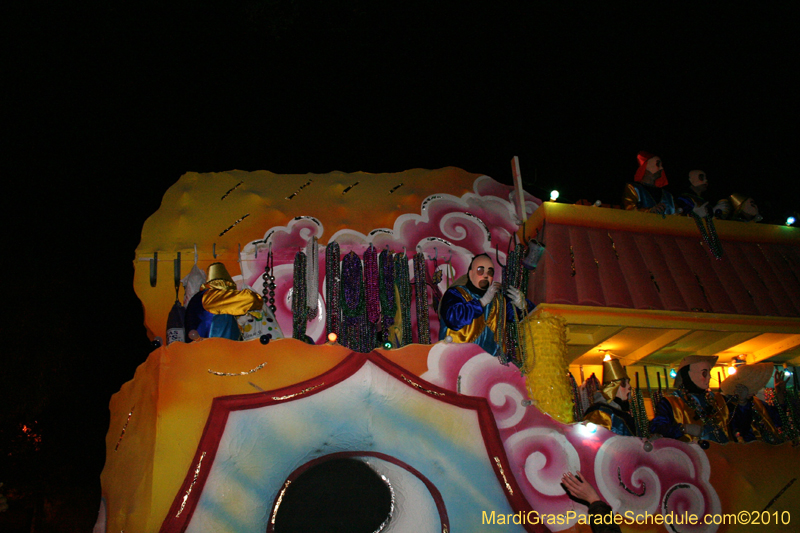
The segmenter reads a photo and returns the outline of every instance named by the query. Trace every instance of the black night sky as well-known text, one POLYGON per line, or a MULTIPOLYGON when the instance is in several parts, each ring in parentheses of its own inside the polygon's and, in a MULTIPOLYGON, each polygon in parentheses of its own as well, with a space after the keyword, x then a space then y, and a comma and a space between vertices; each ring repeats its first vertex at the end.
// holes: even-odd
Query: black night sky
POLYGON ((519 155, 526 189, 542 199, 555 187, 567 203, 584 198, 618 204, 623 184, 633 178, 639 149, 661 155, 673 193, 682 191, 689 169, 705 169, 717 198, 739 191, 754 196, 767 219, 778 220, 798 204, 794 158, 798 150, 797 41, 790 4, 641 2, 634 7, 613 2, 385 2, 361 0, 95 1, 76 2, 18 2, 2 7, 2 100, 4 209, 3 274, 6 298, 0 388, 0 478, 12 508, 0 516, 2 531, 46 531, 90 531, 97 509, 110 395, 129 379, 150 350, 132 284, 132 261, 144 220, 157 209, 165 190, 186 171, 267 170, 278 173, 346 171, 388 172, 454 166, 510 183, 510 158, 519 155), (21 433, 20 423, 33 428, 41 443, 21 433))

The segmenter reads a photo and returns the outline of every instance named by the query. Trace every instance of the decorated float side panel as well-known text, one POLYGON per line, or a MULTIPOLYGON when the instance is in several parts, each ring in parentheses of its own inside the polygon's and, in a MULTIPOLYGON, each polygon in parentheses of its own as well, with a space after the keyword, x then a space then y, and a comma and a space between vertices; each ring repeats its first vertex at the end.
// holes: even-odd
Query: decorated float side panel
MULTIPOLYGON (((653 440, 651 449, 639 438, 618 436, 600 427, 562 424, 529 404, 525 379, 512 367, 503 366, 475 345, 442 343, 360 355, 336 346, 311 346, 288 338, 265 346, 221 340, 204 341, 197 346, 162 347, 113 401, 103 492, 108 509, 107 530, 174 531, 265 531, 280 492, 295 470, 316 459, 345 454, 373 464, 406 500, 397 499, 396 520, 417 509, 399 502, 429 501, 418 518, 419 530, 452 531, 545 531, 542 527, 484 524, 483 511, 496 516, 528 510, 564 519, 545 524, 549 531, 585 531, 586 507, 570 499, 559 485, 562 473, 580 471, 619 515, 631 517, 685 512, 710 517, 768 509, 772 523, 758 528, 764 531, 787 531, 800 509, 800 486, 791 481, 798 476, 791 466, 800 463, 799 449, 788 444, 769 446, 762 443, 699 446, 668 439, 653 440), (161 368, 154 390, 140 386, 151 377, 145 368, 161 368), (137 409, 153 397, 160 398, 157 407, 137 409), (123 475, 138 469, 150 472, 144 477, 123 475), (170 464, 171 468, 153 468, 153 463, 170 464), (395 465, 384 469, 375 460, 395 465)), ((623 525, 623 531, 723 532, 743 529, 729 524, 699 524, 666 529, 652 524, 623 525)))
MULTIPOLYGON (((421 312, 428 318, 430 339, 438 339, 437 298, 455 278, 464 274, 473 256, 484 252, 503 264, 520 228, 513 188, 492 179, 451 168, 434 171, 415 170, 397 174, 334 173, 322 175, 279 176, 263 172, 232 172, 216 174, 187 174, 166 193, 161 209, 146 222, 137 252, 134 286, 145 307, 145 321, 151 335, 165 337, 167 315, 176 298, 173 264, 180 251, 179 273, 183 277, 195 263, 204 272, 215 260, 225 263, 238 287, 263 292, 265 269, 275 276, 275 316, 283 333, 293 331, 291 302, 293 285, 303 283, 310 307, 317 308, 308 317, 305 333, 316 342, 324 339, 327 311, 330 306, 326 276, 329 247, 336 244, 341 261, 352 251, 363 262, 367 249, 388 253, 393 260, 407 263, 412 300, 410 308, 412 339, 418 342, 421 312), (295 256, 302 250, 310 259, 304 280, 293 280, 295 256), (424 294, 424 305, 416 309, 416 294, 424 294)), ((526 192, 525 207, 530 216, 542 202, 526 192)), ((177 299, 185 304, 185 292, 178 290, 177 299)))

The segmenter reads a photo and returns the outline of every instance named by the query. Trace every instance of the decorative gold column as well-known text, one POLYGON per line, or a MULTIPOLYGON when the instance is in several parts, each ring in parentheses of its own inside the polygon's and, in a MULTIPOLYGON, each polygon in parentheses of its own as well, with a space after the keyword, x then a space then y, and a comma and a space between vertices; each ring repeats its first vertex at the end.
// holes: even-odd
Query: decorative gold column
POLYGON ((524 364, 522 369, 526 379, 526 383, 530 398, 539 410, 564 423, 573 423, 573 403, 568 376, 566 321, 560 316, 544 312, 529 315, 520 325, 520 341, 524 351, 524 364))

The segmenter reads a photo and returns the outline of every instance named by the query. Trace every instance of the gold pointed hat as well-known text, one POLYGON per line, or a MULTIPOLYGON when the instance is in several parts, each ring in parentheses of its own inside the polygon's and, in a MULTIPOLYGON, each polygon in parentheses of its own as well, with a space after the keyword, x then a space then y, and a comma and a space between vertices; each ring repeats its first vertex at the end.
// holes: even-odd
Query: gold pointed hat
POLYGON ((235 289, 236 285, 223 263, 218 262, 210 265, 208 269, 208 273, 206 283, 208 285, 215 281, 220 282, 226 286, 235 289))
POLYGON ((734 215, 738 214, 742 209, 744 205, 750 197, 746 195, 739 193, 733 193, 729 197, 733 210, 734 215))
POLYGON ((622 384, 623 380, 629 379, 626 370, 621 364, 619 360, 614 358, 607 354, 606 358, 603 362, 602 383, 602 392, 605 398, 609 401, 613 400, 616 396, 619 389, 622 384))
POLYGON ((619 360, 609 356, 611 359, 603 361, 603 384, 624 379, 629 379, 625 368, 621 364, 619 360))

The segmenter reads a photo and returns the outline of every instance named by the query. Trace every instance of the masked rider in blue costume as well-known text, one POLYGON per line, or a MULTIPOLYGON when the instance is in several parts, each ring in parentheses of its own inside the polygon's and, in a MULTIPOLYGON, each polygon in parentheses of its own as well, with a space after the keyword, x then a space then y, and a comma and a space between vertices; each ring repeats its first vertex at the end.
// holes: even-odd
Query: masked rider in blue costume
POLYGON ((732 440, 730 424, 731 416, 729 406, 722 394, 716 394, 708 390, 711 377, 711 371, 717 360, 716 356, 693 355, 684 358, 679 368, 672 394, 663 397, 655 407, 655 415, 650 426, 650 433, 687 442, 703 440, 716 442, 722 444, 732 440))
POLYGON ((786 383, 782 370, 775 371, 773 377, 774 366, 770 363, 759 363, 740 366, 737 372, 728 376, 721 385, 722 393, 729 397, 729 404, 735 401, 736 408, 732 418, 731 426, 736 429, 734 435, 739 442, 763 441, 769 444, 781 444, 785 440, 782 431, 782 421, 779 410, 786 410, 786 383), (774 404, 768 403, 757 396, 768 383, 774 376, 774 404))
POLYGON ((476 343, 490 354, 505 360, 506 349, 502 332, 504 322, 510 320, 520 320, 523 308, 532 309, 533 304, 525 300, 520 291, 512 287, 508 288, 508 298, 499 292, 501 286, 500 282, 494 282, 494 265, 488 254, 480 254, 471 261, 466 279, 462 276, 445 292, 440 305, 440 340, 450 336, 455 343, 476 343))

